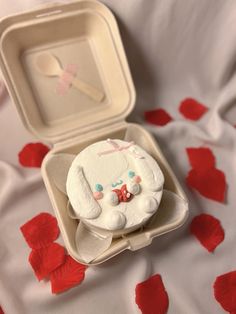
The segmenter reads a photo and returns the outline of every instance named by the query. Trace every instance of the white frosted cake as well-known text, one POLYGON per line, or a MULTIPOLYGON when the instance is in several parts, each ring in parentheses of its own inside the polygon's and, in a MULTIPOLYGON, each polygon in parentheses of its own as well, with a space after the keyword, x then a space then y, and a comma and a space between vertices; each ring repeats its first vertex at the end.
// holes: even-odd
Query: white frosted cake
POLYGON ((85 225, 91 229, 99 230, 106 230, 115 234, 121 235, 134 230, 145 224, 157 211, 162 195, 164 181, 164 177, 156 161, 146 152, 140 147, 132 142, 128 142, 116 139, 110 139, 95 143, 89 146, 79 153, 73 161, 70 167, 67 178, 66 187, 68 197, 72 207, 76 215, 85 225))

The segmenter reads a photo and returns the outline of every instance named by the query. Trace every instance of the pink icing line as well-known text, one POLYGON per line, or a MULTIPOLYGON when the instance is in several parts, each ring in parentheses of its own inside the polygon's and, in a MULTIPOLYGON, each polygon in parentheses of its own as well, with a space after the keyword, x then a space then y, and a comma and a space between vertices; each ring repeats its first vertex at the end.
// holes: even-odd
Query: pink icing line
POLYGON ((133 155, 136 159, 143 159, 144 157, 139 153, 132 151, 134 152, 129 151, 129 153, 133 155))
POLYGON ((125 150, 132 146, 133 144, 134 146, 134 142, 130 142, 128 145, 124 146, 120 146, 116 143, 113 141, 109 139, 106 141, 113 146, 113 149, 104 151, 103 152, 99 152, 98 154, 99 156, 109 154, 111 153, 120 151, 125 150))
POLYGON ((115 149, 119 149, 119 145, 114 141, 110 139, 107 139, 107 143, 111 144, 115 149))

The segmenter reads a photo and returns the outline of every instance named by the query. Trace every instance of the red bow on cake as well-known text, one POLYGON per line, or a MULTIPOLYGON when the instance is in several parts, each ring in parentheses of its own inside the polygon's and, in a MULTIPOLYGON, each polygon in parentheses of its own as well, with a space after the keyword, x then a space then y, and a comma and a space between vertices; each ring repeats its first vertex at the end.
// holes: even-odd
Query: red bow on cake
POLYGON ((121 189, 117 189, 111 190, 117 194, 119 201, 120 202, 129 202, 131 199, 133 195, 133 194, 130 193, 127 189, 127 187, 125 183, 124 185, 122 185, 121 189))

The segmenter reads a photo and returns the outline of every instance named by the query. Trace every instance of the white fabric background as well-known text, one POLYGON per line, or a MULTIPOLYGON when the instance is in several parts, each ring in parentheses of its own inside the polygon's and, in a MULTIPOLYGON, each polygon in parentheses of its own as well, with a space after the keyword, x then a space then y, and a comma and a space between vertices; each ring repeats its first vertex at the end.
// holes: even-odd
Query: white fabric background
MULTIPOLYGON (((236 125, 236 116, 234 106, 236 91, 235 61, 236 45, 236 0, 104 0, 117 17, 137 91, 137 103, 130 120, 144 124, 155 136, 189 197, 191 214, 188 222, 179 230, 157 239, 147 248, 134 253, 128 251, 100 266, 88 269, 85 281, 79 286, 61 295, 55 296, 50 294, 50 284, 46 282, 38 283, 27 261, 29 250, 19 231, 20 226, 32 217, 43 211, 53 212, 38 169, 24 169, 18 165, 17 154, 24 144, 35 139, 25 130, 11 101, 7 99, 0 107, 0 303, 7 314, 94 314, 126 314, 141 313, 135 303, 135 285, 157 272, 161 275, 169 296, 169 314, 219 314, 225 312, 214 299, 212 285, 217 276, 235 269, 236 251, 235 246, 236 230, 235 226, 236 218, 235 208, 236 198, 235 188, 236 184, 235 167, 236 131, 224 117, 236 125), (228 185, 226 204, 219 204, 202 197, 187 188, 184 181, 189 168, 185 147, 206 145, 212 149, 217 159, 217 167, 225 172, 228 185), (209 213, 220 219, 226 233, 225 241, 216 249, 215 254, 210 254, 188 233, 189 222, 193 216, 204 212, 209 213), (190 96, 205 103, 210 109, 203 119, 193 123, 183 119, 178 110, 178 105, 181 100, 190 96), (145 124, 142 117, 144 111, 159 106, 163 107, 175 118, 174 122, 162 128, 158 128, 145 124)), ((0 15, 2 16, 33 7, 47 1, 33 0, 0 0, 0 15)))

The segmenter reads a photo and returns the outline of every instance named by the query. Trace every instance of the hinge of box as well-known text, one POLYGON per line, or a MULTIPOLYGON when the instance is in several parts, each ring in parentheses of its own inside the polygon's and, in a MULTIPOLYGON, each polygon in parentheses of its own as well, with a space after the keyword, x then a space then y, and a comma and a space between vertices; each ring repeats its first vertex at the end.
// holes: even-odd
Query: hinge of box
POLYGON ((128 239, 129 245, 129 249, 133 251, 135 251, 147 246, 151 244, 152 240, 152 238, 145 233, 142 233, 135 236, 133 236, 128 239))

